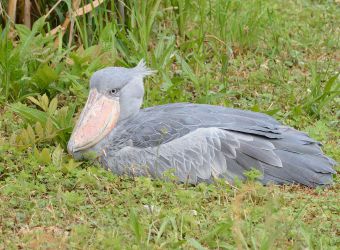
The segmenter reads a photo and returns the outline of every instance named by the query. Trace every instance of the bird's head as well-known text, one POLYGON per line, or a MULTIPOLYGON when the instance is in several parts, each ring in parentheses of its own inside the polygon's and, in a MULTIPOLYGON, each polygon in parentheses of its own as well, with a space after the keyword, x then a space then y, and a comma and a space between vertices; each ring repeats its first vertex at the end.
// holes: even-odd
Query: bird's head
POLYGON ((112 67, 108 67, 100 70, 94 73, 90 80, 90 92, 85 106, 81 113, 78 121, 74 129, 68 144, 68 150, 70 154, 89 149, 94 146, 110 133, 114 129, 118 123, 127 119, 137 113, 142 105, 144 92, 143 79, 146 75, 150 75, 154 72, 146 67, 143 59, 135 68, 112 67))

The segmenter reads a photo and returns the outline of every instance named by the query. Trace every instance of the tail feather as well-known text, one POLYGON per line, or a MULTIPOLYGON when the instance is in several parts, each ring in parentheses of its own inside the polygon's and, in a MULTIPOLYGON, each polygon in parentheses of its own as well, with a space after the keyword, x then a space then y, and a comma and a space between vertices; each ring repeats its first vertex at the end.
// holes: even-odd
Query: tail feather
POLYGON ((297 143, 294 141, 288 140, 285 138, 286 139, 276 140, 271 140, 271 141, 275 146, 276 149, 281 149, 287 151, 289 151, 295 153, 302 154, 317 155, 321 154, 321 151, 320 146, 316 143, 311 143, 307 144, 297 143))
POLYGON ((310 187, 314 187, 317 185, 326 185, 332 183, 332 173, 321 173, 315 172, 310 169, 306 165, 292 164, 285 162, 283 164, 283 168, 274 168, 270 165, 262 163, 261 164, 264 170, 264 174, 263 181, 265 185, 265 182, 272 182, 276 183, 277 178, 278 179, 282 180, 286 183, 293 183, 302 184, 310 187))
POLYGON ((337 173, 332 169, 333 165, 329 162, 327 158, 323 157, 323 155, 316 155, 298 154, 294 153, 284 150, 276 150, 276 152, 284 164, 303 166, 306 170, 309 169, 312 171, 319 173, 327 173, 332 174, 337 173))
POLYGON ((232 172, 232 176, 237 176, 244 180, 244 172, 253 168, 257 169, 263 173, 261 180, 263 184, 273 183, 280 184, 297 183, 312 187, 320 185, 327 185, 332 183, 332 175, 337 172, 332 168, 337 164, 334 160, 324 155, 319 145, 321 145, 305 134, 293 129, 286 129, 287 134, 281 139, 270 139, 259 136, 254 136, 252 141, 246 141, 240 140, 240 147, 236 148, 236 157, 233 159, 228 158, 227 163, 228 171, 232 172))

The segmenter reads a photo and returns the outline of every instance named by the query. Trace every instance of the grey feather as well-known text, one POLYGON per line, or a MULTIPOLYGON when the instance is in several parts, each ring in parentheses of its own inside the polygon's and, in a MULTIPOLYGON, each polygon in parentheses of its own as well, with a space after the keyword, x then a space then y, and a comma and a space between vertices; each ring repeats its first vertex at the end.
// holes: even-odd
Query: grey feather
POLYGON ((154 178, 163 178, 166 171, 172 168, 179 181, 195 184, 201 181, 211 182, 215 178, 224 178, 232 183, 234 178, 244 179, 244 172, 253 168, 260 170, 263 175, 261 179, 262 184, 275 183, 281 184, 288 183, 299 183, 309 186, 329 184, 332 178, 334 161, 323 155, 318 142, 309 137, 304 133, 280 124, 272 118, 263 114, 226 108, 217 106, 188 104, 169 104, 145 109, 126 121, 119 124, 106 140, 102 142, 106 149, 107 155, 102 157, 103 164, 117 174, 140 175, 148 175, 154 178))

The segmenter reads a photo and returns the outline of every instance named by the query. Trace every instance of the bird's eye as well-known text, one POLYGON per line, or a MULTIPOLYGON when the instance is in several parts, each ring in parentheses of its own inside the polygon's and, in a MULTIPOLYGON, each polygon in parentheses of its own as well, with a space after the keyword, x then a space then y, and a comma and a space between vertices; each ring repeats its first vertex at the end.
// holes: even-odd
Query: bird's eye
POLYGON ((118 93, 118 89, 111 89, 110 92, 111 95, 114 95, 118 93))

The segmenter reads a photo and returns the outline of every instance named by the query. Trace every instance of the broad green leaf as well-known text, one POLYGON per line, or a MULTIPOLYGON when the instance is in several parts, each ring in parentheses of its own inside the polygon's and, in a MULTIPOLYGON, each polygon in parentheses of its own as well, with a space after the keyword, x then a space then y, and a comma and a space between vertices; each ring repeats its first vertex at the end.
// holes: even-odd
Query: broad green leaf
POLYGON ((51 163, 51 158, 49 149, 45 148, 41 151, 40 156, 40 160, 42 163, 49 164, 51 163))
POLYGON ((339 90, 339 86, 336 85, 336 82, 339 76, 339 73, 335 75, 328 80, 326 84, 324 90, 324 94, 325 92, 327 93, 331 91, 334 84, 335 84, 335 85, 339 90))
POLYGON ((181 66, 184 74, 196 85, 200 84, 199 83, 199 81, 196 75, 193 71, 189 64, 181 57, 178 54, 177 57, 177 61, 178 59, 181 63, 181 66))
POLYGON ((13 133, 10 137, 9 142, 10 145, 16 145, 17 144, 17 140, 18 138, 17 134, 13 133))
POLYGON ((32 30, 32 32, 36 32, 43 28, 43 27, 45 24, 45 17, 43 16, 41 17, 33 23, 32 30))
POLYGON ((50 138, 54 136, 54 130, 53 123, 51 119, 52 118, 48 118, 46 123, 45 130, 45 136, 48 138, 50 138))
POLYGON ((142 241, 142 234, 143 232, 141 224, 140 224, 138 216, 135 210, 131 209, 130 212, 130 226, 132 230, 133 231, 137 242, 141 245, 142 241))
POLYGON ((62 163, 63 150, 60 146, 59 144, 55 149, 52 154, 52 163, 57 167, 61 167, 62 163))
POLYGON ((49 104, 49 100, 46 94, 44 94, 40 99, 39 97, 40 101, 40 104, 43 110, 46 112, 48 111, 49 104))
POLYGON ((41 89, 47 89, 50 83, 51 83, 54 81, 58 80, 59 77, 55 70, 50 67, 49 65, 45 64, 43 66, 39 67, 39 68, 33 76, 33 80, 36 84, 37 87, 41 89))
POLYGON ((73 169, 81 165, 83 163, 81 162, 76 162, 72 159, 70 159, 68 163, 62 165, 61 170, 64 174, 65 174, 69 172, 73 169))
POLYGON ((19 35, 20 39, 24 41, 28 38, 31 33, 31 30, 25 25, 21 24, 17 24, 16 23, 15 28, 19 35))
POLYGON ((35 147, 34 146, 33 154, 36 159, 40 161, 40 154, 39 150, 35 147))
POLYGON ((20 140, 22 141, 22 144, 27 145, 31 144, 30 143, 30 139, 26 129, 22 129, 20 136, 20 140))
POLYGON ((35 142, 35 134, 33 128, 32 129, 31 125, 28 125, 26 130, 27 132, 28 137, 31 144, 34 144, 35 142))
POLYGON ((44 130, 40 122, 37 122, 35 125, 35 130, 36 134, 40 140, 44 139, 44 130))
POLYGON ((52 99, 49 105, 48 109, 48 113, 51 115, 53 115, 57 109, 58 103, 58 101, 56 97, 52 99))
POLYGON ((40 101, 32 96, 30 96, 26 98, 28 99, 33 103, 40 107, 41 107, 40 101))
POLYGON ((34 123, 38 121, 43 124, 46 124, 48 116, 45 112, 40 111, 36 109, 30 108, 20 103, 16 103, 9 106, 15 112, 21 115, 21 116, 29 121, 34 123))

